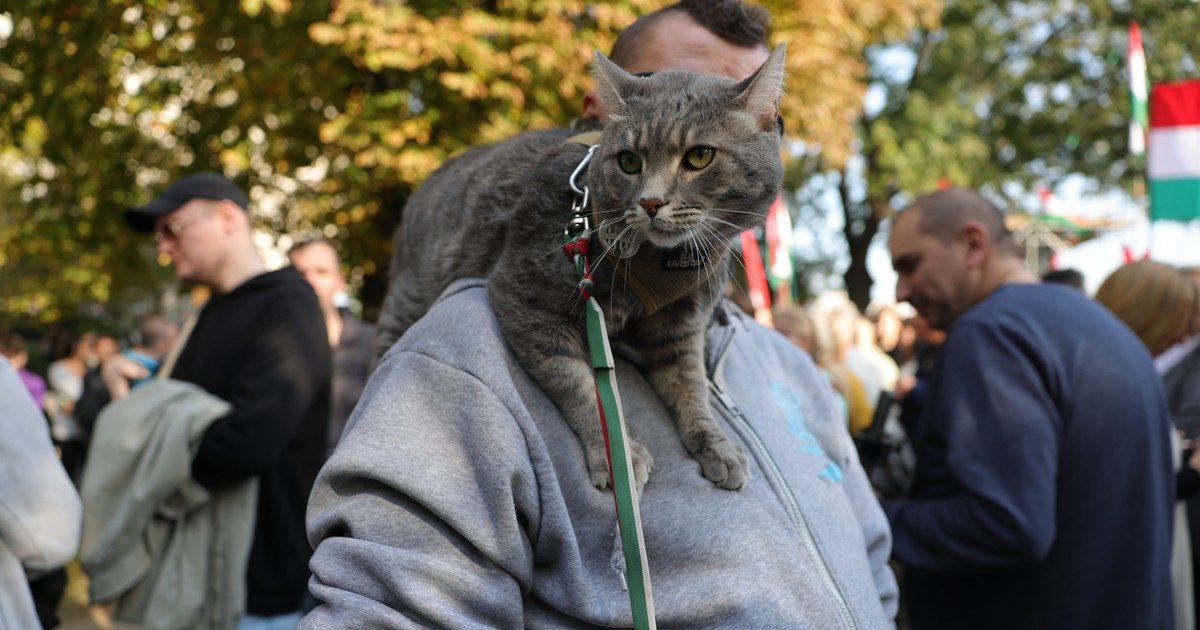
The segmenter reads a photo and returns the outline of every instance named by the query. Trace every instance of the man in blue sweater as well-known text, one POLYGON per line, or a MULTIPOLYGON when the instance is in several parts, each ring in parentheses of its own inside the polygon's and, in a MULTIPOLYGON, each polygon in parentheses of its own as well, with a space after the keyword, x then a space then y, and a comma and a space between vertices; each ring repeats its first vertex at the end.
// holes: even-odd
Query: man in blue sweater
POLYGON ((1168 416, 1163 391, 1146 350, 1122 323, 1075 290, 1039 282, 1025 269, 1000 210, 972 190, 948 189, 921 197, 894 218, 889 247, 898 277, 897 300, 907 300, 934 325, 949 332, 914 440, 918 450, 917 476, 911 498, 884 503, 894 534, 894 554, 904 565, 906 595, 914 628, 1167 628, 1173 623, 1169 571, 1173 496, 1168 416))

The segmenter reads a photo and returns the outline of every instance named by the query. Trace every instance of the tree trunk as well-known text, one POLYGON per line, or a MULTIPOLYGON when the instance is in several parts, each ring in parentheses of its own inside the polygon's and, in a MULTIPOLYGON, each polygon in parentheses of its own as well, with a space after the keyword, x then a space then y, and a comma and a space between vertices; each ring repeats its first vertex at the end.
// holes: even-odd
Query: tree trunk
POLYGON ((848 232, 846 236, 850 254, 850 264, 844 275, 844 281, 849 299, 864 313, 870 301, 870 291, 873 281, 866 266, 866 255, 870 242, 870 238, 865 231, 859 235, 853 235, 848 232))
POLYGON ((890 206, 887 201, 867 199, 862 202, 855 202, 851 199, 847 179, 847 173, 843 169, 838 187, 838 192, 843 208, 844 225, 843 229, 850 255, 850 263, 843 277, 849 299, 864 313, 870 301, 870 291, 873 281, 867 268, 867 255, 870 244, 877 233, 882 219, 890 214, 890 206))

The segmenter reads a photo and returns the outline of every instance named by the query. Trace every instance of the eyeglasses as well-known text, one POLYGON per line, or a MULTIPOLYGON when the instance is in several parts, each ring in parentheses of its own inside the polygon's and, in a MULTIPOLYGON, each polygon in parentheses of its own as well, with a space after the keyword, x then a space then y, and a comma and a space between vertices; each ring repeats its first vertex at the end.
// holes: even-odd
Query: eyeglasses
POLYGON ((167 223, 154 231, 154 238, 156 243, 160 243, 167 239, 176 240, 186 228, 197 222, 206 216, 206 213, 197 213, 188 218, 179 219, 167 223))

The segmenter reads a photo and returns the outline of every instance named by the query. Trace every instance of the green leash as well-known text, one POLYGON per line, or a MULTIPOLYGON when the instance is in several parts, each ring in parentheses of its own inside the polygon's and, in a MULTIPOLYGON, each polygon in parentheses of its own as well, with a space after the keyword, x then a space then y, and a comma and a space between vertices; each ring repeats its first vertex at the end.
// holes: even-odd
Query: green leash
POLYGON ((625 579, 635 630, 656 629, 653 601, 639 510, 627 430, 622 412, 611 349, 602 311, 592 292, 594 288, 589 252, 591 231, 587 211, 589 189, 577 187, 575 180, 591 159, 596 147, 592 145, 587 155, 573 173, 570 180, 571 187, 578 195, 572 206, 573 215, 564 233, 564 249, 580 276, 579 289, 586 301, 586 324, 590 360, 593 368, 600 419, 604 435, 614 499, 625 562, 625 579))

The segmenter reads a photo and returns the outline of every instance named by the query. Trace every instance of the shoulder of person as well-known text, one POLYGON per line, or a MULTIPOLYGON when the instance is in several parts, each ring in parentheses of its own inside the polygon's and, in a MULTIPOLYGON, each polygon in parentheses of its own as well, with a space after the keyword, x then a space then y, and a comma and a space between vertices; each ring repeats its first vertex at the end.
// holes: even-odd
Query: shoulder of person
POLYGON ((390 355, 401 352, 417 352, 451 364, 467 361, 473 362, 480 356, 498 356, 508 352, 495 312, 488 298, 485 279, 470 278, 456 281, 449 286, 428 310, 380 360, 380 365, 387 361, 390 355))
POLYGON ((717 312, 715 326, 710 327, 710 341, 721 334, 719 330, 723 325, 729 327, 734 336, 734 341, 739 344, 748 344, 763 360, 772 359, 787 367, 803 366, 806 370, 810 368, 815 372, 816 368, 811 357, 804 351, 789 340, 781 333, 759 322, 732 303, 725 300, 718 308, 725 310, 725 315, 717 312))

